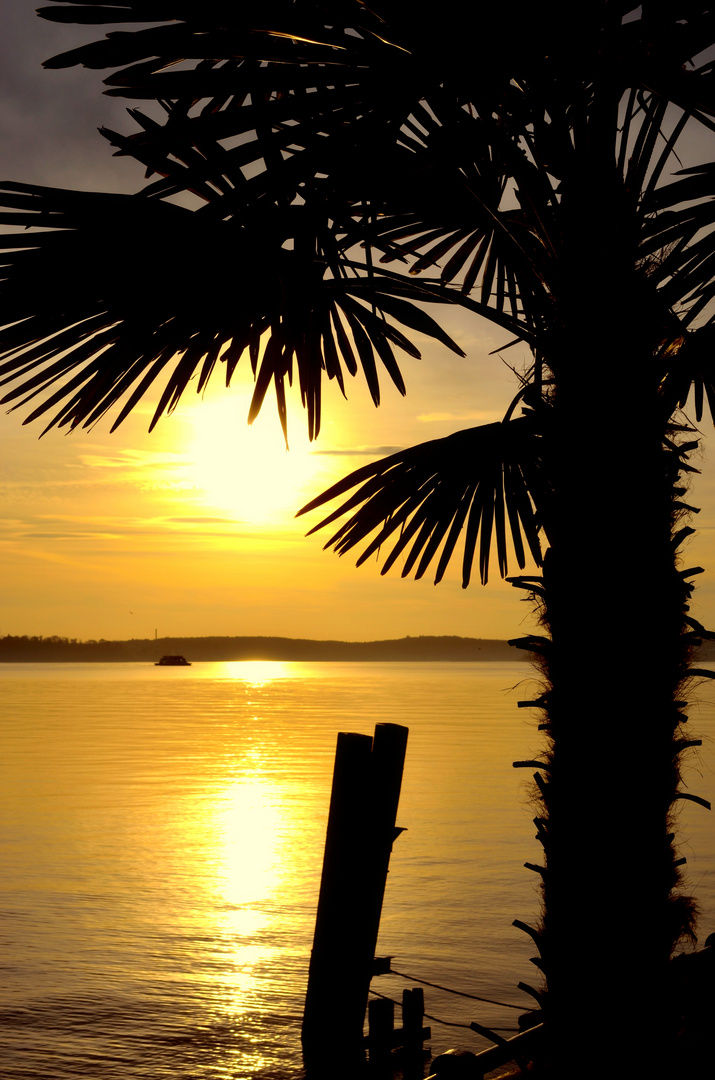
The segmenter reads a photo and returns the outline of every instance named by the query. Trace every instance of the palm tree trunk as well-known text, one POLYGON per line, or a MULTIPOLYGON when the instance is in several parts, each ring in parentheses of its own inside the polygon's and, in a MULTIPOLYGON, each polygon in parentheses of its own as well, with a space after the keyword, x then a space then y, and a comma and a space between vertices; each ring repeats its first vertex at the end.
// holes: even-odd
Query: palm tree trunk
POLYGON ((541 784, 545 820, 541 831, 545 852, 542 958, 548 986, 547 1012, 554 1035, 553 1075, 603 1076, 614 1070, 614 1053, 619 1062, 615 1074, 650 1075, 651 1064, 662 1063, 668 1029, 667 986, 668 962, 674 941, 690 928, 688 907, 673 898, 679 876, 671 836, 671 809, 678 782, 677 754, 682 716, 675 702, 687 664, 686 611, 687 589, 677 568, 673 537, 678 511, 673 490, 678 456, 664 445, 664 424, 655 389, 650 394, 630 355, 620 351, 610 357, 616 376, 621 423, 617 429, 604 428, 601 390, 594 380, 594 356, 585 355, 559 383, 551 457, 554 480, 554 507, 550 548, 545 565, 543 622, 549 633, 543 661, 546 678, 548 761, 541 784), (628 1050, 615 1050, 623 1033, 628 1033, 628 1050))

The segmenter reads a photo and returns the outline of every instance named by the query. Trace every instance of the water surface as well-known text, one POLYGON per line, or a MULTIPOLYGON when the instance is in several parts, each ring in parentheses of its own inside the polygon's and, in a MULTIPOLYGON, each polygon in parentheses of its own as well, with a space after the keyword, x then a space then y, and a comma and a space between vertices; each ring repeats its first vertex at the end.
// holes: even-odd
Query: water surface
MULTIPOLYGON (((529 922, 538 907, 535 876, 522 868, 525 861, 539 861, 524 774, 511 761, 538 753, 537 722, 515 703, 531 695, 526 664, 319 664, 242 662, 159 669, 141 664, 3 665, 2 796, 2 1074, 3 1078, 134 1080, 162 1078, 289 1078, 300 1074, 300 1024, 319 883, 336 735, 342 730, 372 733, 376 721, 406 724, 410 730, 398 824, 407 827, 394 846, 378 951, 394 955, 394 968, 423 979, 528 1008, 532 1001, 515 987, 520 980, 538 984, 531 940, 510 925, 514 917, 529 922)), ((708 814, 684 803, 683 819, 692 885, 703 909, 703 933, 715 930, 715 844, 708 814)), ((426 1012, 456 1025, 477 1021, 509 1032, 519 1012, 425 989, 426 1012)), ((690 723, 708 742, 685 774, 692 792, 713 799, 712 708, 701 706, 690 723)), ((432 1023, 434 1053, 458 1044, 477 1050, 486 1044, 465 1028, 432 1023)), ((395 999, 411 981, 384 975, 372 985, 395 999)))

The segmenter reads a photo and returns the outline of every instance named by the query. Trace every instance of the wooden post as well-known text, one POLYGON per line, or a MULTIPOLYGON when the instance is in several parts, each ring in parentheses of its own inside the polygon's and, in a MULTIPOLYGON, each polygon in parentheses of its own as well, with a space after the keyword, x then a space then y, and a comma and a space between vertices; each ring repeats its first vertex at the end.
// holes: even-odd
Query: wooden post
MULTIPOLYGON (((367 878, 368 905, 365 917, 366 951, 370 958, 370 977, 376 950, 384 893, 393 843, 402 830, 395 826, 401 786, 408 733, 407 727, 386 723, 376 724, 371 757, 370 797, 367 809, 367 825, 370 835, 368 880, 367 878)), ((365 987, 365 1001, 367 1005, 369 978, 365 987)))
POLYGON ((394 1002, 388 999, 378 998, 368 1002, 368 1046, 371 1077, 378 1071, 387 1071, 390 1062, 394 1031, 394 1002))
POLYGON ((395 823, 408 729, 392 724, 378 724, 374 737, 340 732, 338 739, 320 892, 302 1030, 303 1055, 310 1077, 339 1073, 341 1077, 359 1076, 364 1066, 363 1028, 390 852, 396 834, 395 823))
POLYGON ((402 1010, 403 1080, 421 1080, 424 1072, 423 1065, 423 1037, 424 997, 422 988, 403 989, 402 1002, 402 1010))
POLYGON ((328 1061, 352 1062, 355 1069, 363 1057, 362 1038, 364 1007, 360 1013, 361 991, 353 975, 356 965, 361 966, 360 945, 352 931, 356 921, 360 920, 363 888, 360 880, 364 854, 364 828, 365 785, 368 774, 372 742, 370 736, 351 733, 338 734, 323 866, 302 1031, 303 1052, 306 1065, 314 1070, 328 1061))

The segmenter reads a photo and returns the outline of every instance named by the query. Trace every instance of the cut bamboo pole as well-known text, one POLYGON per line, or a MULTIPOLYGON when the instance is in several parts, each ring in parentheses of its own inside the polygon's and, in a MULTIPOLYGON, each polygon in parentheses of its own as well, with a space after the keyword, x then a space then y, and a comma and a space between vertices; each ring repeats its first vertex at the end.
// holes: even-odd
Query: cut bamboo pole
POLYGON ((363 1028, 391 847, 396 834, 395 819, 400 791, 408 729, 394 724, 377 724, 374 737, 342 732, 338 736, 323 868, 302 1031, 303 1055, 311 1077, 339 1070, 342 1077, 359 1075, 364 1064, 363 1028))

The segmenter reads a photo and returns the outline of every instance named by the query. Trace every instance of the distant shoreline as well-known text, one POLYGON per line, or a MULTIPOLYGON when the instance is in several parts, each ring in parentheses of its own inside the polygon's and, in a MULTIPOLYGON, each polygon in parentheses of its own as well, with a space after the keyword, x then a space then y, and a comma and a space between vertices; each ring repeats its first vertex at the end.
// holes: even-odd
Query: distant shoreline
MULTIPOLYGON (((0 663, 43 663, 156 662, 164 655, 184 655, 189 662, 218 661, 387 662, 493 662, 528 660, 530 652, 505 640, 450 636, 422 636, 357 642, 260 636, 165 637, 156 639, 92 640, 83 641, 55 636, 8 636, 0 637, 0 663)), ((715 642, 705 642, 698 651, 697 662, 715 662, 715 642)))
POLYGON ((526 653, 502 640, 449 636, 423 636, 359 642, 268 637, 167 637, 158 639, 94 640, 83 641, 59 637, 9 636, 0 637, 0 663, 135 662, 155 662, 164 654, 180 654, 190 661, 236 661, 259 660, 320 662, 340 661, 347 662, 470 662, 481 661, 496 662, 526 659, 526 653))

